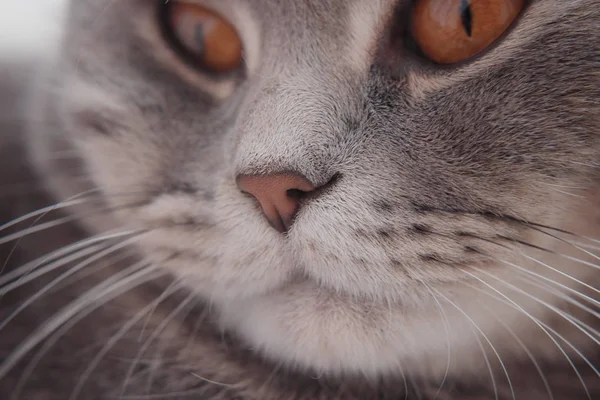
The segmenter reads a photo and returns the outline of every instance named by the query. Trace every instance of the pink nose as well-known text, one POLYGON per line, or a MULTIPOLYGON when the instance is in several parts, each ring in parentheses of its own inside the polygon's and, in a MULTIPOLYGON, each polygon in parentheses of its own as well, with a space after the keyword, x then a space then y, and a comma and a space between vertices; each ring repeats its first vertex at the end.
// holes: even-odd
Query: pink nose
POLYGON ((275 174, 273 175, 242 175, 237 178, 237 184, 240 190, 251 195, 256 198, 264 214, 271 225, 280 232, 285 232, 291 227, 294 218, 300 206, 300 198, 303 193, 310 192, 316 188, 305 178, 301 176, 292 174, 275 174))

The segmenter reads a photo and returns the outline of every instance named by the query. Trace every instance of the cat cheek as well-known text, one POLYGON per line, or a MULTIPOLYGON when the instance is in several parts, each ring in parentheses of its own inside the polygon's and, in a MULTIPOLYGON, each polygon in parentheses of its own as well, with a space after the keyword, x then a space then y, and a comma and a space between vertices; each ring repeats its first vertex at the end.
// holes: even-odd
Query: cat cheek
POLYGON ((95 136, 101 136, 109 138, 114 137, 127 132, 129 130, 127 126, 118 122, 124 120, 123 115, 116 115, 112 112, 99 110, 79 110, 72 115, 72 129, 76 135, 95 136))

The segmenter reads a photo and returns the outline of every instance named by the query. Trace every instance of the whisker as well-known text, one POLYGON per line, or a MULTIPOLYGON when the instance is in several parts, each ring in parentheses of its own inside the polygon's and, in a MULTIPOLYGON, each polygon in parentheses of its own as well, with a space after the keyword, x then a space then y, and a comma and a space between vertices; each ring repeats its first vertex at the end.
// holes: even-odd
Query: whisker
POLYGON ((547 277, 526 269, 515 264, 511 263, 507 261, 501 261, 506 265, 508 265, 516 269, 521 272, 525 273, 552 284, 552 285, 557 286, 577 296, 586 300, 595 305, 600 306, 600 301, 597 300, 589 296, 559 282, 557 282, 547 277))
MULTIPOLYGON (((73 314, 72 318, 65 320, 63 324, 57 326, 54 332, 49 332, 47 336, 48 337, 43 345, 36 353, 25 367, 17 383, 12 396, 13 400, 18 400, 19 395, 30 376, 45 354, 52 349, 58 340, 64 336, 71 328, 88 315, 92 313, 95 309, 128 290, 127 288, 125 291, 117 293, 116 296, 110 298, 106 301, 99 304, 98 307, 93 307, 89 312, 83 313, 78 316, 76 315, 84 309, 85 306, 73 314)), ((121 276, 126 276, 129 271, 142 270, 149 265, 147 262, 141 261, 114 275, 109 279, 118 283, 121 276)), ((101 286, 107 286, 106 281, 87 292, 87 294, 101 286)), ((76 300, 69 305, 76 304, 78 300, 76 300)), ((36 345, 45 339, 43 337, 36 345)), ((96 301, 101 299, 100 296, 96 301)))
MULTIPOLYGON (((474 270, 496 280, 508 288, 529 298, 551 310, 566 320, 600 346, 600 340, 597 339, 586 330, 582 328, 582 326, 588 329, 592 332, 596 332, 593 328, 576 318, 564 313, 563 311, 546 302, 541 300, 536 297, 500 278, 495 275, 476 267, 470 267, 474 270)), ((483 282, 482 280, 467 271, 462 271, 470 276, 483 282)), ((600 378, 600 372, 597 372, 599 376, 600 378)))
POLYGON ((43 216, 52 211, 58 210, 66 208, 85 203, 90 200, 87 198, 80 198, 91 192, 98 192, 99 189, 92 190, 81 193, 73 198, 68 199, 64 201, 51 205, 41 208, 23 215, 10 221, 0 225, 0 232, 27 220, 36 217, 43 216))
MULTIPOLYGON (((518 224, 525 227, 535 230, 560 240, 565 241, 565 243, 570 244, 569 242, 564 239, 555 236, 550 233, 543 230, 543 229, 547 229, 559 233, 574 237, 575 238, 584 239, 594 243, 600 244, 600 239, 593 238, 585 235, 575 233, 564 229, 538 223, 506 215, 500 215, 485 213, 484 215, 487 217, 518 224)), ((482 214, 475 214, 480 216, 482 214)))
POLYGON ((586 166, 596 168, 600 168, 600 164, 590 163, 574 161, 569 161, 570 163, 578 165, 586 166))
POLYGON ((541 184, 552 187, 556 187, 561 188, 568 189, 583 190, 587 188, 585 186, 577 185, 553 184, 553 183, 544 182, 540 182, 541 184))
POLYGON ((213 385, 221 386, 230 388, 234 388, 240 386, 240 384, 231 384, 223 383, 212 380, 210 380, 197 374, 198 373, 190 372, 190 374, 199 379, 205 382, 209 383, 213 385))
POLYGON ((561 194, 562 194, 573 197, 584 199, 587 197, 580 195, 568 192, 564 190, 556 189, 558 188, 554 188, 551 190, 553 190, 561 194))
MULTIPOLYGON (((492 240, 476 236, 471 236, 471 237, 502 247, 531 260, 585 287, 595 292, 600 293, 600 290, 572 276, 549 265, 526 254, 518 250, 496 242, 492 240)), ((517 269, 548 281, 567 290, 571 291, 574 290, 553 280, 526 269, 510 262, 502 260, 504 264, 511 266, 517 269)), ((582 296, 592 302, 600 305, 600 302, 584 294, 574 291, 580 296, 582 296)), ((494 259, 494 257, 479 250, 473 248, 472 251, 490 258, 494 259)), ((558 253, 552 252, 552 254, 561 255, 558 253)))
MULTIPOLYGON (((68 223, 80 220, 82 218, 103 215, 111 212, 133 208, 141 204, 142 203, 137 202, 135 203, 127 204, 116 207, 106 206, 85 214, 76 213, 39 224, 34 224, 29 227, 14 233, 0 237, 0 245, 8 243, 17 240, 17 241, 26 236, 46 230, 57 226, 64 225, 68 223)), ((18 241, 14 246, 12 252, 18 245, 18 241)))
POLYGON ((593 250, 600 251, 600 246, 597 246, 581 242, 577 241, 573 241, 573 243, 584 248, 587 248, 593 250))
POLYGON ((127 372, 121 388, 121 396, 125 394, 129 381, 131 378, 135 369, 144 353, 149 347, 157 336, 163 331, 172 320, 174 318, 196 298, 196 294, 192 292, 172 311, 171 311, 157 327, 152 334, 143 344, 138 351, 137 355, 127 372))
MULTIPOLYGON (((552 335, 548 331, 553 333, 562 340, 576 352, 585 360, 588 360, 583 354, 561 335, 549 326, 533 316, 517 303, 482 279, 469 273, 470 276, 472 276, 481 283, 505 299, 504 303, 509 305, 521 312, 535 323, 550 339, 564 356, 574 370, 583 386, 589 400, 592 400, 586 384, 577 368, 569 356, 552 335)), ((480 291, 498 300, 497 297, 481 289, 480 291)), ((471 288, 478 290, 475 286, 471 288)))
POLYGON ((540 289, 544 290, 561 299, 585 311, 590 314, 594 315, 596 318, 600 319, 600 313, 594 310, 590 307, 576 300, 570 296, 551 286, 543 283, 538 279, 534 277, 528 276, 520 275, 516 278, 520 279, 528 284, 536 287, 540 289))
MULTIPOLYGON (((555 235, 545 231, 544 229, 548 229, 556 232, 565 234, 571 236, 584 239, 596 243, 600 243, 600 239, 597 239, 582 235, 577 234, 561 229, 553 227, 535 223, 527 222, 526 224, 532 229, 547 235, 564 243, 572 246, 583 251, 584 251, 569 241, 563 238, 561 238, 555 235)), ((597 258, 599 256, 592 255, 597 258)))
MULTIPOLYGON (((66 216, 60 218, 37 225, 34 225, 24 229, 12 234, 6 235, 0 238, 0 245, 8 243, 12 241, 19 240, 24 237, 42 231, 71 222, 76 221, 79 217, 71 216, 66 216)), ((13 249, 17 247, 18 243, 13 248, 13 249)))
MULTIPOLYGON (((68 204, 72 201, 83 200, 82 198, 88 194, 97 192, 100 189, 91 189, 79 193, 66 199, 65 201, 58 203, 52 206, 43 208, 42 211, 38 210, 25 215, 7 223, 0 227, 0 232, 16 223, 15 221, 24 221, 35 216, 35 219, 29 228, 30 230, 45 216, 52 211, 63 207, 63 204, 68 204)), ((15 244, 14 244, 0 269, 0 274, 4 271, 15 250, 16 250, 23 236, 18 236, 15 244)), ((49 228, 55 225, 48 225, 49 228)), ((27 231, 27 229, 25 229, 20 232, 27 231)), ((2 239, 0 239, 0 244, 2 244, 2 239)))
MULTIPOLYGON (((512 239, 507 237, 501 236, 502 239, 508 240, 516 243, 535 248, 549 252, 555 255, 584 265, 589 266, 595 269, 600 269, 600 265, 595 264, 588 261, 554 251, 546 249, 540 248, 540 247, 524 241, 520 240, 512 239)), ((585 246, 581 246, 578 242, 574 242, 566 241, 561 238, 556 238, 559 240, 595 258, 600 260, 599 256, 584 249, 585 246)), ((594 248, 596 246, 591 246, 594 248)), ((549 236, 556 237, 551 235, 549 236)))
MULTIPOLYGON (((105 244, 96 244, 75 252, 63 257, 57 261, 49 264, 45 267, 37 270, 34 273, 36 266, 32 265, 31 269, 27 270, 24 274, 12 274, 16 275, 14 279, 6 278, 6 285, 0 284, 0 299, 8 292, 15 288, 41 276, 48 272, 77 260, 95 253, 108 246, 105 244)), ((39 265, 44 264, 41 261, 39 265)))
POLYGON ((53 293, 57 293, 69 286, 75 285, 92 277, 91 279, 95 279, 101 271, 108 267, 113 266, 117 263, 122 263, 131 259, 133 259, 133 253, 127 250, 108 255, 102 262, 94 264, 88 266, 77 273, 68 277, 61 282, 56 284, 49 292, 49 294, 53 293))
POLYGON ((441 304, 429 286, 423 282, 421 282, 426 288, 430 293, 432 297, 436 303, 444 322, 444 327, 446 336, 447 348, 447 363, 445 373, 441 383, 433 399, 433 400, 437 399, 443 387, 446 382, 449 372, 451 361, 451 344, 449 330, 449 322, 446 314, 441 304))
MULTIPOLYGON (((208 315, 209 314, 207 309, 205 308, 199 315, 196 320, 192 329, 191 333, 188 337, 188 342, 185 347, 187 349, 193 345, 196 340, 198 332, 200 329, 201 324, 203 323, 208 315)), ((140 339, 141 341, 141 336, 140 339)))
MULTIPOLYGON (((106 256, 116 252, 130 245, 138 237, 134 237, 112 246, 90 257, 64 272, 43 287, 25 301, 20 304, 19 307, 4 319, 0 324, 0 332, 15 318, 25 309, 40 298, 57 284, 82 269, 106 256)), ((22 281, 16 281, 17 287, 22 285, 22 281)), ((6 293, 4 288, 0 293, 6 293)), ((15 289, 13 288, 9 288, 8 290, 15 289)))
MULTIPOLYGON (((258 397, 259 398, 263 397, 264 392, 272 382, 277 375, 280 371, 284 364, 284 361, 278 361, 272 369, 267 378, 263 381, 262 385, 258 388, 257 393, 259 394, 258 397)), ((242 386, 242 383, 235 384, 224 384, 228 387, 242 386)), ((204 378, 203 380, 210 383, 213 381, 207 381, 204 378)), ((197 375, 199 374, 194 374, 197 375)))
MULTIPOLYGON (((205 392, 207 388, 203 387, 197 388, 188 390, 154 394, 136 395, 122 395, 117 397, 118 399, 123 400, 156 400, 174 398, 178 399, 187 397, 194 398, 198 398, 197 396, 205 392)), ((218 386, 230 387, 234 386, 223 386, 228 384, 226 384, 222 384, 218 386)), ((205 380, 209 383, 212 383, 212 381, 205 380)), ((215 384, 219 384, 216 381, 215 384)), ((241 383, 237 385, 241 385, 241 383)))
POLYGON ((502 299, 495 295, 475 286, 466 284, 471 288, 495 299, 496 300, 525 313, 535 323, 540 327, 554 343, 569 363, 576 374, 584 389, 589 400, 592 400, 589 390, 577 368, 569 356, 550 333, 552 333, 577 353, 582 359, 586 360, 579 350, 561 335, 548 325, 526 312, 517 304, 491 286, 492 290, 506 298, 507 300, 502 299))
POLYGON ((0 366, 0 379, 4 377, 26 354, 51 334, 70 320, 72 320, 72 326, 99 307, 122 294, 136 287, 165 275, 164 271, 159 270, 157 266, 153 264, 140 269, 138 265, 120 271, 112 277, 104 281, 70 304, 40 326, 3 360, 0 366), (91 307, 84 314, 74 318, 87 307, 91 307))
MULTIPOLYGON (((491 342, 479 327, 465 311, 443 294, 439 290, 430 287, 431 291, 432 290, 458 310, 469 322, 471 326, 477 330, 492 349, 498 359, 500 364, 503 369, 508 381, 511 392, 513 396, 513 400, 515 399, 514 392, 510 378, 502 360, 495 348, 491 342)), ((499 398, 497 385, 495 381, 493 370, 487 356, 482 344, 477 334, 474 335, 480 345, 486 363, 489 370, 495 396, 496 400, 499 398)))
POLYGON ((506 329, 513 338, 525 352, 531 361, 539 375, 548 394, 550 400, 554 400, 554 396, 548 381, 541 367, 529 349, 525 344, 518 336, 511 327, 500 318, 488 307, 483 304, 481 306, 502 326, 506 329))
MULTIPOLYGON (((61 248, 47 255, 45 255, 29 262, 11 271, 0 276, 0 287, 15 279, 22 277, 30 273, 37 268, 47 262, 55 260, 59 258, 58 262, 61 262, 60 258, 70 255, 75 256, 75 254, 84 254, 88 247, 107 241, 135 234, 140 231, 124 231, 122 232, 116 232, 84 239, 67 246, 61 248), (82 252, 76 253, 81 250, 82 252)), ((48 272, 55 268, 49 268, 47 271, 48 272)))
POLYGON ((149 371, 146 384, 146 388, 145 393, 150 394, 156 378, 157 372, 161 365, 163 359, 163 355, 166 345, 165 343, 161 343, 156 346, 158 346, 154 356, 153 356, 150 364, 149 371))
POLYGON ((76 400, 78 395, 86 381, 88 380, 92 373, 101 361, 115 344, 136 324, 143 319, 148 312, 155 309, 159 304, 175 292, 180 289, 182 280, 176 280, 171 284, 154 300, 137 313, 114 334, 111 336, 103 347, 92 360, 86 369, 81 375, 68 400, 76 400))
POLYGON ((519 252, 520 255, 545 267, 583 286, 595 292, 600 294, 600 290, 589 284, 568 274, 537 259, 521 252, 519 252))

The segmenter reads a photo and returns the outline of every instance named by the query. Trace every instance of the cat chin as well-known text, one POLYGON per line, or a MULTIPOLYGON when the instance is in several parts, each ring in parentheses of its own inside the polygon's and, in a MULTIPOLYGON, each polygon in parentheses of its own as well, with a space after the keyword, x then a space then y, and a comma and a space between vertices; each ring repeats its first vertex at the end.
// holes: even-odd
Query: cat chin
MULTIPOLYGON (((577 357, 568 347, 561 351, 541 326, 548 326, 567 340, 582 348, 590 345, 589 341, 566 320, 557 320, 555 313, 542 303, 553 301, 548 293, 533 287, 523 287, 528 293, 522 296, 512 293, 511 299, 517 307, 481 293, 490 289, 473 281, 468 286, 457 284, 429 285, 430 291, 417 287, 393 303, 361 299, 330 290, 308 280, 297 280, 265 295, 214 302, 223 329, 236 335, 251 349, 276 364, 318 375, 347 376, 365 376, 374 380, 387 376, 405 376, 418 379, 440 380, 447 376, 477 379, 489 379, 490 367, 498 374, 503 374, 503 360, 519 361, 531 354, 539 361, 561 359, 566 355, 577 357), (531 295, 541 301, 532 301, 531 295)), ((510 281, 511 271, 501 271, 498 275, 510 281)), ((583 313, 580 317, 584 320, 588 317, 583 313)))
MULTIPOLYGON (((476 343, 475 330, 467 323, 453 324, 451 333, 445 318, 441 318, 439 306, 435 302, 407 293, 405 300, 391 304, 357 299, 325 289, 307 280, 291 284, 273 293, 218 305, 223 328, 236 334, 252 348, 277 364, 295 368, 319 375, 349 376, 358 374, 374 379, 388 375, 441 377, 447 373, 448 363, 448 344, 461 354, 452 358, 452 373, 480 375, 481 367, 485 368, 476 343)), ((456 313, 445 310, 446 318, 456 317, 456 313)))

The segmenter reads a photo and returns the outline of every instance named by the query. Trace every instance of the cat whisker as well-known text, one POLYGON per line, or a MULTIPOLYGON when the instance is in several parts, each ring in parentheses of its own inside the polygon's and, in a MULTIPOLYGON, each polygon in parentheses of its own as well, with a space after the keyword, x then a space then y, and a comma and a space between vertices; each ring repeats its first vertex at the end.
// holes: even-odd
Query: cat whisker
POLYGON ((584 389, 589 400, 592 400, 589 390, 581 374, 572 360, 563 348, 558 342, 550 333, 554 334, 577 353, 581 357, 589 363, 589 361, 579 350, 560 334, 546 324, 534 317, 511 299, 481 279, 480 282, 493 291, 496 295, 487 291, 472 285, 467 285, 471 288, 495 299, 521 312, 534 322, 548 337, 556 346, 559 351, 561 352, 576 374, 584 389), (502 298, 497 298, 499 294, 502 298))
POLYGON ((201 376, 196 373, 192 372, 190 372, 191 375, 203 381, 211 384, 214 385, 226 387, 233 388, 240 386, 240 384, 232 384, 217 382, 201 376))
POLYGON ((506 215, 501 215, 486 213, 483 214, 479 213, 469 213, 465 212, 464 214, 468 215, 487 216, 485 217, 504 221, 510 223, 514 223, 527 228, 539 231, 544 234, 552 236, 556 239, 561 240, 568 244, 571 244, 566 239, 554 236, 550 233, 543 230, 546 229, 558 233, 589 241, 593 243, 600 244, 600 239, 598 239, 584 235, 569 231, 565 229, 550 226, 506 215))
POLYGON ((149 374, 147 380, 145 393, 150 395, 156 376, 157 372, 161 366, 165 344, 161 342, 158 347, 154 357, 153 356, 150 365, 150 369, 149 374))
POLYGON ((516 277, 524 281, 529 285, 534 286, 538 288, 546 291, 550 293, 554 296, 559 298, 594 316, 600 320, 600 313, 594 310, 588 306, 570 296, 551 286, 543 283, 538 279, 534 277, 530 276, 525 276, 524 274, 520 274, 516 277))
POLYGON ((557 282, 545 276, 526 269, 515 264, 507 261, 503 261, 504 264, 512 267, 523 273, 530 275, 550 283, 551 284, 567 291, 574 294, 579 297, 584 299, 595 305, 600 306, 600 301, 597 300, 587 295, 565 285, 559 282, 557 282))
MULTIPOLYGON (((197 396, 206 392, 206 387, 199 387, 201 388, 190 389, 190 390, 162 393, 139 395, 121 395, 116 398, 120 400, 157 400, 173 398, 177 398, 177 399, 189 397, 190 398, 197 398, 197 396)), ((194 374, 195 377, 205 382, 226 388, 235 388, 243 385, 247 382, 244 381, 237 384, 227 384, 209 380, 198 375, 194 374)))
POLYGON ((573 244, 585 248, 589 250, 600 251, 600 246, 591 244, 585 243, 579 241, 575 241, 574 239, 573 244))
MULTIPOLYGON (((555 272, 560 275, 577 283, 595 292, 600 293, 600 290, 566 273, 520 251, 514 248, 502 244, 486 238, 475 236, 470 236, 472 237, 501 247, 510 250, 515 253, 539 264, 555 272)), ((564 288, 566 287, 546 277, 540 275, 509 262, 503 261, 504 263, 518 269, 547 280, 564 288)), ((562 254, 545 249, 520 241, 514 241, 515 243, 528 245, 551 253, 560 256, 562 254)), ((491 257, 489 254, 473 248, 472 250, 484 256, 491 257)), ((599 303, 588 296, 584 297, 595 303, 599 303)), ((574 259, 575 260, 583 261, 584 260, 574 259)))
MULTIPOLYGON (((506 261, 501 261, 506 265, 515 268, 520 272, 544 281, 548 282, 554 286, 557 286, 575 295, 580 298, 582 298, 595 305, 600 307, 600 301, 552 279, 529 270, 513 263, 506 261)), ((512 250, 514 253, 524 257, 536 263, 548 268, 562 276, 574 281, 595 292, 599 290, 590 285, 543 262, 520 251, 485 238, 475 237, 490 243, 495 244, 506 249, 512 250)), ((579 302, 566 296, 572 302, 581 307, 590 310, 595 315, 597 314, 579 302)), ((490 255, 478 250, 474 250, 485 256, 492 258, 490 255)), ((570 259, 572 257, 553 252, 553 254, 566 257, 570 259)), ((518 244, 530 245, 528 243, 519 241, 518 244)), ((585 262, 584 260, 574 259, 580 262, 585 262)), ((550 252, 550 250, 542 249, 542 250, 550 252)))
POLYGON ((451 344, 449 330, 449 321, 447 316, 439 300, 435 294, 429 286, 423 282, 421 282, 426 288, 429 292, 436 303, 439 310, 442 318, 444 322, 444 327, 446 336, 447 348, 447 363, 445 372, 444 376, 434 397, 433 400, 437 399, 446 381, 449 374, 450 367, 451 361, 451 344))
POLYGON ((4 359, 0 366, 0 379, 4 377, 23 357, 37 345, 46 340, 44 344, 26 367, 13 394, 12 398, 16 400, 26 381, 43 356, 53 347, 56 342, 78 322, 90 314, 95 310, 113 299, 135 288, 165 275, 155 264, 142 264, 138 263, 120 271, 88 291, 60 311, 41 325, 4 359), (46 339, 54 333, 51 339, 46 339))
MULTIPOLYGON (((572 242, 558 236, 545 231, 543 229, 537 228, 532 228, 537 231, 542 233, 553 238, 574 248, 581 251, 586 254, 600 261, 600 256, 597 255, 583 248, 572 242)), ((600 240, 593 239, 589 238, 584 238, 586 239, 600 244, 600 240)))
MULTIPOLYGON (((470 326, 477 330, 494 352, 507 378, 513 399, 515 400, 514 390, 507 370, 499 354, 489 339, 481 329, 469 315, 460 307, 437 289, 431 288, 435 293, 454 307, 469 321, 470 326)), ((490 376, 492 382, 495 398, 497 400, 499 399, 498 389, 493 370, 482 343, 478 335, 474 332, 476 340, 477 340, 482 352, 484 359, 489 370, 490 376)))
MULTIPOLYGON (((146 320, 145 320, 139 335, 138 338, 138 342, 141 342, 148 324, 152 316, 156 310, 156 309, 160 303, 161 302, 156 302, 158 303, 154 303, 154 305, 146 314, 146 320)), ((175 282, 181 283, 184 280, 181 279, 175 282)))
POLYGON ((556 235, 546 231, 543 229, 547 229, 558 233, 563 234, 577 238, 587 240, 593 243, 600 244, 600 239, 593 238, 588 236, 579 234, 559 228, 557 228, 541 224, 529 222, 521 222, 526 226, 532 229, 551 237, 564 243, 572 246, 577 248, 576 245, 566 239, 560 237, 556 235))
MULTIPOLYGON (((39 266, 36 265, 28 271, 18 277, 14 282, 6 284, 6 285, 0 288, 0 299, 7 293, 47 273, 68 263, 64 258, 39 269, 35 269, 39 266)), ((106 250, 101 250, 101 254, 109 254, 127 246, 145 233, 147 233, 151 230, 139 230, 128 232, 125 236, 134 236, 132 237, 126 237, 123 241, 112 246, 113 250, 108 249, 106 250)), ((92 261, 96 261, 96 256, 91 256, 92 261)), ((83 265, 87 265, 84 260, 83 265)), ((81 252, 87 252, 85 249, 81 252)), ((99 246, 103 248, 107 246, 99 246)), ((76 258, 80 258, 78 255, 76 258)))
POLYGON ((197 298, 195 293, 191 292, 185 299, 181 301, 179 305, 169 313, 155 329, 154 331, 142 345, 139 349, 136 357, 127 372, 123 381, 120 395, 123 396, 126 392, 127 386, 132 376, 134 371, 145 351, 146 351, 156 338, 179 313, 187 307, 197 298))
POLYGON ((14 233, 0 238, 0 245, 15 241, 7 257, 4 262, 2 269, 0 269, 0 275, 6 266, 11 257, 24 237, 46 230, 73 222, 85 217, 91 217, 105 215, 111 211, 124 210, 137 207, 140 203, 134 203, 115 207, 104 207, 86 214, 82 214, 74 213, 67 216, 58 218, 41 224, 35 225, 37 221, 30 227, 18 231, 14 233))
POLYGON ((569 196, 583 199, 587 199, 586 198, 585 196, 572 193, 569 192, 565 190, 561 190, 556 188, 552 188, 553 191, 569 196))
POLYGON ((55 285, 55 287, 49 291, 49 294, 59 292, 69 286, 74 285, 91 277, 95 279, 102 270, 108 267, 114 266, 117 263, 125 262, 129 259, 133 259, 133 254, 127 250, 108 255, 102 262, 90 265, 77 273, 68 277, 61 282, 55 285))
POLYGON ((140 321, 151 311, 152 311, 163 301, 182 287, 181 284, 182 280, 176 280, 171 284, 161 293, 159 297, 143 308, 131 318, 113 335, 108 339, 106 343, 88 365, 84 372, 81 375, 68 400, 76 400, 79 393, 95 369, 111 348, 136 324, 140 321))
MULTIPOLYGON (((283 366, 285 364, 281 361, 280 361, 275 364, 275 365, 269 374, 267 378, 262 384, 257 391, 258 394, 259 392, 259 398, 263 397, 266 389, 272 381, 277 375, 283 366)), ((230 384, 231 386, 229 387, 234 387, 236 386, 230 384)), ((210 381, 205 381, 208 382, 210 381)))
POLYGON ((577 185, 556 184, 553 183, 543 182, 539 182, 542 184, 547 186, 565 189, 585 190, 586 188, 585 186, 577 185))
MULTIPOLYGON (((92 200, 98 200, 102 196, 106 198, 112 198, 129 196, 133 196, 140 193, 146 193, 143 191, 131 191, 119 193, 113 193, 109 195, 103 194, 101 189, 94 189, 82 193, 73 198, 35 210, 12 220, 0 226, 0 232, 14 226, 24 222, 31 218, 38 217, 30 227, 31 227, 42 218, 53 211, 55 211, 84 204, 92 200)), ((133 207, 143 203, 137 202, 133 203, 127 204, 122 204, 118 206, 106 206, 101 211, 115 211, 125 207, 133 207)), ((75 214, 74 216, 80 218, 83 216, 75 214)), ((2 238, 5 242, 10 240, 2 238)))
MULTIPOLYGON (((568 274, 537 259, 521 252, 517 252, 522 256, 543 266, 562 276, 566 277, 566 278, 575 282, 593 291, 600 294, 600 290, 589 284, 568 274)), ((584 260, 573 259, 581 262, 584 260)), ((565 256, 570 259, 572 257, 565 256)))
POLYGON ((17 241, 17 242, 13 249, 18 247, 18 241, 22 238, 29 235, 36 233, 58 226, 73 222, 79 219, 78 217, 74 216, 64 216, 66 217, 61 217, 54 220, 37 225, 33 225, 28 228, 23 229, 15 233, 3 236, 0 240, 0 245, 8 243, 13 241, 17 241))
POLYGON ((36 276, 40 276, 55 269, 56 268, 87 255, 97 247, 102 248, 107 246, 104 242, 108 242, 117 239, 133 235, 142 231, 135 231, 112 232, 107 234, 94 236, 84 239, 63 247, 48 254, 33 260, 11 271, 0 276, 0 288, 12 281, 16 279, 21 279, 28 275, 45 263, 57 260, 53 264, 43 267, 45 272, 40 271, 36 272, 36 276))
POLYGON ((36 217, 43 216, 52 211, 58 210, 70 207, 84 203, 88 200, 88 196, 92 193, 98 193, 101 189, 90 189, 92 190, 85 191, 78 194, 58 203, 41 208, 21 216, 10 221, 0 226, 0 232, 20 223, 32 218, 36 217))
MULTIPOLYGON (((17 240, 14 244, 0 269, 0 274, 4 271, 8 263, 24 236, 18 236, 18 232, 29 232, 27 231, 35 232, 34 226, 45 216, 50 212, 57 209, 56 207, 61 207, 65 204, 68 204, 72 201, 83 200, 83 197, 89 194, 89 193, 98 191, 100 189, 92 189, 87 191, 81 192, 67 199, 63 202, 58 203, 52 206, 43 208, 43 209, 34 211, 18 218, 5 224, 0 227, 0 232, 15 224, 26 220, 35 216, 35 219, 29 228, 17 232, 16 236, 6 235, 9 237, 14 237, 10 240, 17 240)), ((49 227, 56 226, 51 223, 41 224, 49 227)), ((2 241, 7 238, 0 238, 0 244, 7 243, 2 241)))
MULTIPOLYGON (((482 269, 475 267, 471 267, 472 269, 493 279, 499 282, 506 287, 518 293, 531 299, 547 308, 557 314, 583 333, 600 346, 600 340, 594 337, 590 332, 598 334, 596 330, 578 319, 567 314, 545 301, 541 300, 534 296, 504 280, 482 269)), ((472 274, 467 271, 463 270, 463 272, 483 283, 481 279, 472 274)), ((600 371, 597 371, 599 378, 600 376, 600 371)))
POLYGON ((586 166, 596 168, 600 168, 600 164, 593 163, 589 162, 584 162, 568 160, 568 162, 569 162, 576 165, 586 166))
MULTIPOLYGON (((207 308, 205 307, 203 310, 196 319, 196 320, 193 326, 186 345, 185 348, 186 349, 190 348, 194 343, 196 340, 198 332, 199 331, 201 326, 204 322, 209 313, 207 308)), ((141 341, 141 337, 140 335, 140 339, 141 341)))
POLYGON ((504 322, 502 318, 498 317, 495 312, 488 307, 483 304, 481 306, 486 310, 488 314, 492 316, 513 338, 515 340, 528 356, 541 379, 544 386, 549 397, 549 400, 554 400, 554 396, 548 381, 540 365, 529 348, 525 344, 508 324, 504 322))
POLYGON ((93 254, 107 247, 107 244, 97 244, 95 245, 89 245, 85 248, 62 257, 56 261, 49 264, 42 268, 38 268, 47 261, 43 258, 37 259, 33 262, 27 264, 14 271, 10 274, 3 276, 4 283, 0 283, 0 299, 7 293, 12 290, 55 269, 93 254), (25 271, 20 270, 25 268, 25 271))
MULTIPOLYGON (((82 269, 106 256, 114 253, 132 244, 140 236, 135 236, 107 248, 72 267, 58 276, 20 304, 17 309, 0 322, 0 332, 15 318, 25 309, 39 299, 56 285, 68 277, 73 275, 82 269)), ((14 286, 18 287, 29 280, 17 281, 14 286)), ((0 292, 3 294, 10 290, 14 289, 14 287, 9 287, 0 292)))

